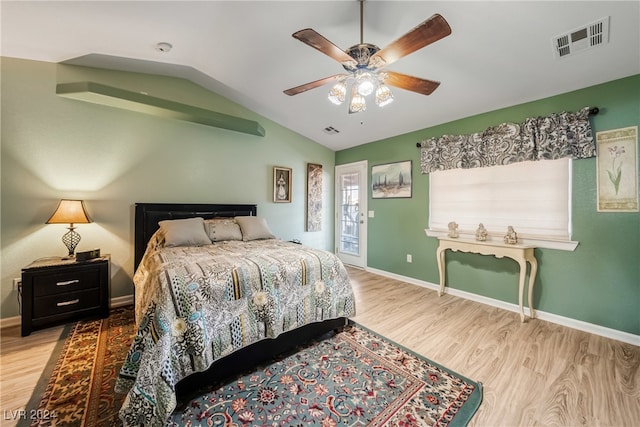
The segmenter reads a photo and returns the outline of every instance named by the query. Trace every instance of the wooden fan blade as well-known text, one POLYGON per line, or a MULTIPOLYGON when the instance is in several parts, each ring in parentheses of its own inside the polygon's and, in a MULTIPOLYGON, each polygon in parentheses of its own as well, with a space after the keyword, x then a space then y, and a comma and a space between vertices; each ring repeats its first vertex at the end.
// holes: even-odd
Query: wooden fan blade
POLYGON ((295 87, 285 90, 284 93, 291 96, 304 92, 329 83, 335 81, 337 81, 347 76, 346 74, 338 74, 311 82, 295 87))
POLYGON ((388 65, 409 54, 441 39, 451 34, 451 28, 445 19, 440 14, 435 14, 414 28, 404 35, 372 56, 369 65, 375 68, 379 68, 388 65))
POLYGON ((312 29, 308 28, 309 29, 304 29, 292 34, 293 37, 310 46, 339 62, 344 66, 352 68, 356 66, 357 62, 350 56, 327 39, 312 29))
POLYGON ((430 95, 441 84, 439 82, 420 78, 391 71, 384 71, 388 75, 384 81, 385 84, 399 88, 419 93, 425 95, 430 95))

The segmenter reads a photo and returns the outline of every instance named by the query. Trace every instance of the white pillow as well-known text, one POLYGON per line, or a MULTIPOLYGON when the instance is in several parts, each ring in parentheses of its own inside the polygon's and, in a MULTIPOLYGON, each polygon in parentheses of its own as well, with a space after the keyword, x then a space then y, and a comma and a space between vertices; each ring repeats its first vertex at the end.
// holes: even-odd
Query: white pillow
POLYGON ((204 222, 208 230, 208 236, 212 242, 215 242, 231 240, 242 240, 242 233, 239 225, 235 221, 234 219, 219 219, 214 220, 208 220, 204 222))
POLYGON ((212 244, 205 230, 203 218, 199 217, 194 218, 172 220, 164 220, 159 222, 160 230, 163 232, 165 240, 165 246, 173 247, 174 246, 198 246, 212 244))
POLYGON ((276 238, 272 233, 264 218, 253 216, 239 216, 234 218, 242 230, 242 240, 246 241, 262 239, 271 239, 276 238))

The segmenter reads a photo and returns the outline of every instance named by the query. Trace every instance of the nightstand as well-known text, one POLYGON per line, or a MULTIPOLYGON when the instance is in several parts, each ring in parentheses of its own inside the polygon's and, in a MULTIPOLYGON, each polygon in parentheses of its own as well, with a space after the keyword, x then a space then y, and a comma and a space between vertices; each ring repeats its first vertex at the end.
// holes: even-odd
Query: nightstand
POLYGON ((109 316, 110 288, 110 255, 105 255, 97 258, 85 261, 79 261, 54 257, 37 260, 22 269, 22 336, 26 336, 36 329, 40 329, 57 324, 86 317, 93 316, 104 318, 109 316))

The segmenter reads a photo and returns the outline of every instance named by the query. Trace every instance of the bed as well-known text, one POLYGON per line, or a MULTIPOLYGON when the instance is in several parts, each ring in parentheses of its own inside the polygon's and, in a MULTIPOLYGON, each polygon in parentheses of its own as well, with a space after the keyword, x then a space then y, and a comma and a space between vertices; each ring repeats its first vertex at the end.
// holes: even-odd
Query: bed
POLYGON ((125 425, 163 425, 178 404, 188 398, 204 385, 216 383, 290 351, 316 337, 344 326, 355 313, 355 300, 346 270, 335 254, 275 238, 264 220, 257 216, 257 205, 137 203, 135 207, 135 298, 137 331, 116 382, 116 393, 127 393, 119 415, 125 425))

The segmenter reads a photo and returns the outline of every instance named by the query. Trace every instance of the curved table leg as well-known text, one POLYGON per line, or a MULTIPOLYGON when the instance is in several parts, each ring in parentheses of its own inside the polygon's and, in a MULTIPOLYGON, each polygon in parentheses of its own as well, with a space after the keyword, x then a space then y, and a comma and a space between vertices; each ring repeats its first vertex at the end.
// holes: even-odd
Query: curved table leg
POLYGON ((436 254, 440 283, 440 287, 438 293, 439 296, 442 296, 444 294, 446 278, 445 261, 445 253, 446 249, 438 247, 436 254))
POLYGON ((524 260, 517 260, 520 267, 519 284, 519 303, 521 322, 525 322, 525 316, 523 306, 524 289, 527 267, 526 261, 524 260))
POLYGON ((528 258, 528 260, 531 266, 531 269, 529 277, 528 292, 528 300, 530 312, 530 316, 532 319, 536 317, 535 311, 533 307, 533 289, 535 281, 537 270, 537 262, 536 257, 532 256, 528 258))

